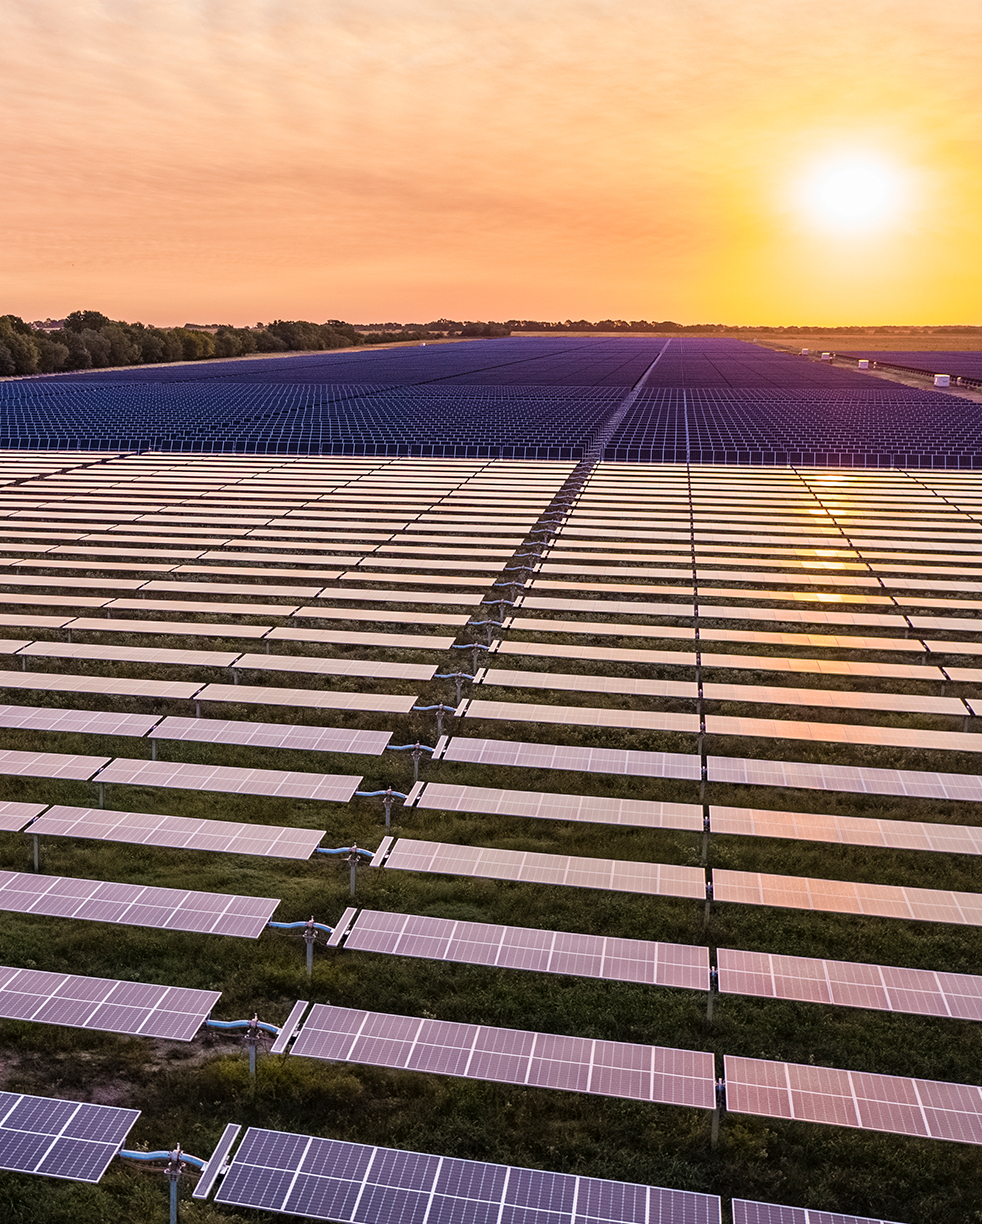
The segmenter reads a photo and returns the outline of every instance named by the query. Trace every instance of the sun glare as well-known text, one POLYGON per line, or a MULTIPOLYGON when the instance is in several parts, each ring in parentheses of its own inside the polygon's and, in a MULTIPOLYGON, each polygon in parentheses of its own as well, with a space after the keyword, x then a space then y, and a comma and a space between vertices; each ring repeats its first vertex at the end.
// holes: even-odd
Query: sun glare
POLYGON ((885 228, 895 221, 901 209, 904 195, 904 177, 898 169, 872 154, 850 154, 829 159, 812 168, 800 183, 799 200, 810 220, 823 228, 845 233, 874 231, 885 228))

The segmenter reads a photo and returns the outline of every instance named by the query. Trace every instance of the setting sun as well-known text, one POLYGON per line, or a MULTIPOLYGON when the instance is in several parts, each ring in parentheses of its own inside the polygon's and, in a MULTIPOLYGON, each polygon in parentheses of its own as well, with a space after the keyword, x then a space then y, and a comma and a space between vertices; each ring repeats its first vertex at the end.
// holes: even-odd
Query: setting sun
POLYGON ((812 169, 801 182, 799 198, 809 219, 824 228, 844 232, 868 232, 892 224, 899 216, 910 192, 903 173, 893 165, 872 155, 851 154, 826 160, 812 169))

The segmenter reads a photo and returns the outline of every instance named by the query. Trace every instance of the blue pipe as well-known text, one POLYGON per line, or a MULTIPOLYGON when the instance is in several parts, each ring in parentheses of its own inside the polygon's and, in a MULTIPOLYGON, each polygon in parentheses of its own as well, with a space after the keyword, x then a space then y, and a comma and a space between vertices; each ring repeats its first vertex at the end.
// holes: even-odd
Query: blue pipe
MULTIPOLYGON (((330 855, 349 854, 353 847, 343 847, 335 849, 330 849, 317 847, 315 852, 330 855)), ((355 848, 357 853, 364 855, 370 858, 373 857, 374 852, 358 848, 355 848)))
POLYGON ((422 744, 394 745, 389 744, 386 748, 397 751, 412 750, 418 748, 422 750, 431 752, 435 751, 435 748, 422 744))
POLYGON ((329 934, 333 934, 333 928, 319 923, 309 922, 293 922, 287 923, 270 921, 267 925, 268 927, 287 930, 292 929, 305 929, 309 927, 316 929, 329 934))
MULTIPOLYGON (((465 678, 474 679, 473 675, 466 673, 451 673, 443 674, 437 673, 435 678, 465 678)), ((488 623, 498 623, 496 622, 485 622, 488 623)), ((448 707, 444 706, 443 708, 447 709, 448 707)))
POLYGON ((426 706, 420 707, 416 706, 412 707, 412 712, 423 712, 440 709, 451 712, 457 708, 442 704, 426 706))
POLYGON ((389 795, 405 799, 409 796, 397 791, 388 789, 369 792, 356 791, 354 795, 361 797, 372 797, 389 795))
MULTIPOLYGON (((117 1154, 121 1157, 139 1161, 170 1160, 174 1153, 167 1151, 159 1151, 147 1153, 127 1150, 123 1149, 117 1154)), ((206 1161, 182 1152, 180 1154, 180 1160, 201 1169, 205 1166, 206 1161)))
POLYGON ((452 649, 461 649, 468 650, 479 649, 488 650, 488 647, 479 643, 470 643, 462 645, 454 645, 449 648, 452 649))
MULTIPOLYGON (((228 1021, 228 1022, 209 1019, 205 1021, 205 1026, 226 1030, 240 1028, 248 1028, 253 1025, 253 1021, 247 1020, 228 1021)), ((255 1027, 273 1035, 278 1035, 281 1030, 277 1027, 263 1022, 255 1021, 255 1027)))

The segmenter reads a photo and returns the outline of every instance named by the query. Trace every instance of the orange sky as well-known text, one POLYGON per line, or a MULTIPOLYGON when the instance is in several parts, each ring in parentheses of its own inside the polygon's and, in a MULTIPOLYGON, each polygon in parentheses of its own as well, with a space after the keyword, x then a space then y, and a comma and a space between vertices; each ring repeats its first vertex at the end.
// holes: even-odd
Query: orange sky
POLYGON ((3 0, 0 72, 5 83, 0 131, 0 308, 32 319, 83 307, 158 324, 307 317, 368 321, 452 318, 640 318, 743 323, 982 322, 982 6, 975 0, 823 0, 356 0, 3 0), (831 230, 807 214, 796 186, 824 161, 844 154, 878 157, 894 170, 902 188, 894 217, 860 234, 831 230))

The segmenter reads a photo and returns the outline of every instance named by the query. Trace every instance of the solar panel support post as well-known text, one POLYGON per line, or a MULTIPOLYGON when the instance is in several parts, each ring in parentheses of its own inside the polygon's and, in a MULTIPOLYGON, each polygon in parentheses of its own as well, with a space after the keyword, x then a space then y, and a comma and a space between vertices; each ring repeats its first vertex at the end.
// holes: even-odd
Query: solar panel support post
POLYGON ((98 805, 100 809, 104 809, 105 803, 104 783, 100 782, 98 784, 98 805))
POLYGON ((412 750, 411 756, 413 761, 414 771, 414 783, 417 783, 419 779, 419 766, 423 753, 421 745, 417 740, 412 750))
POLYGON ((170 1216, 170 1224, 178 1224, 178 1186, 182 1168, 180 1146, 172 1154, 165 1171, 169 1184, 170 1216))
POLYGON ((312 981, 313 967, 313 955, 314 943, 316 939, 316 928, 313 915, 304 927, 303 937, 306 945, 306 957, 308 981, 312 981))
POLYGON ((39 835, 35 834, 33 836, 33 861, 35 874, 39 872, 39 835))
POLYGON ((261 1038, 258 1019, 258 1014, 255 1014, 249 1024, 244 1040, 249 1049, 249 1068, 251 1088, 255 1090, 257 1052, 257 1048, 261 1038))
POLYGON ((359 854, 357 844, 352 844, 347 859, 350 866, 350 895, 353 899, 356 889, 356 871, 359 860, 359 854))

